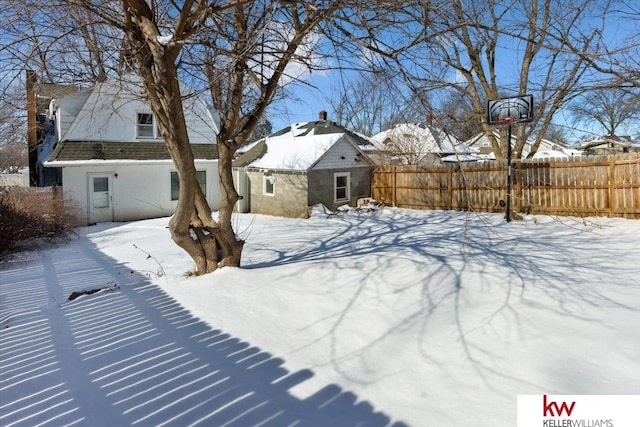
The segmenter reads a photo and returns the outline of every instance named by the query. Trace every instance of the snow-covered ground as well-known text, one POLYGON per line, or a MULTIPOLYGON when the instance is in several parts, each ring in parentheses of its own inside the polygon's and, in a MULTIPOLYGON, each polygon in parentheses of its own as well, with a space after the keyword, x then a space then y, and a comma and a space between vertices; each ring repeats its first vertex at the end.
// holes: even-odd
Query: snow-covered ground
MULTIPOLYGON (((35 425, 36 413, 53 425, 102 419, 107 426, 121 421, 137 425, 191 425, 308 425, 515 426, 517 394, 640 394, 640 221, 619 219, 530 217, 506 224, 501 215, 419 211, 385 208, 374 213, 323 215, 301 220, 239 214, 235 219, 238 233, 247 240, 242 269, 226 268, 207 276, 186 278, 192 261, 170 241, 166 218, 85 228, 72 243, 31 255, 32 260, 2 266, 0 400, 0 425, 35 425), (162 399, 193 384, 165 387, 166 377, 134 374, 163 360, 158 354, 179 354, 184 350, 205 363, 197 390, 166 403, 162 399), (252 360, 256 354, 275 362, 279 375, 237 369, 236 360, 252 360), (220 402, 201 390, 217 390, 220 372, 234 381, 240 393, 220 402), (207 342, 217 336, 240 347, 213 355, 207 342), (120 288, 64 301, 72 291, 116 285, 120 288), (107 326, 92 318, 102 310, 117 320, 107 326), (42 346, 53 349, 44 361, 29 354, 42 346), (72 366, 87 378, 65 379, 72 366), (121 320, 118 313, 130 311, 138 317, 121 320), (145 349, 136 336, 150 344, 145 349), (147 332, 145 322, 155 325, 147 332)), ((172 376, 188 378, 177 366, 172 376)))

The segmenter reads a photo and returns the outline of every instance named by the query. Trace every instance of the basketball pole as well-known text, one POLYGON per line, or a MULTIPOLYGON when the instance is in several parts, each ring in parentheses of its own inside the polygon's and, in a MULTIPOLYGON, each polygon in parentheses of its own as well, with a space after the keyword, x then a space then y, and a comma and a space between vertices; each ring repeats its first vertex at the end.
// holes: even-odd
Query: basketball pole
POLYGON ((532 122, 533 118, 533 95, 522 95, 517 97, 487 100, 487 122, 488 126, 508 124, 507 159, 507 179, 506 202, 500 199, 500 206, 506 206, 505 218, 507 222, 511 222, 511 201, 512 167, 512 123, 532 122))
POLYGON ((512 167, 511 169, 512 146, 511 147, 512 130, 512 126, 510 120, 508 126, 507 149, 507 183, 506 206, 506 221, 509 222, 511 221, 510 209, 511 199, 512 167))

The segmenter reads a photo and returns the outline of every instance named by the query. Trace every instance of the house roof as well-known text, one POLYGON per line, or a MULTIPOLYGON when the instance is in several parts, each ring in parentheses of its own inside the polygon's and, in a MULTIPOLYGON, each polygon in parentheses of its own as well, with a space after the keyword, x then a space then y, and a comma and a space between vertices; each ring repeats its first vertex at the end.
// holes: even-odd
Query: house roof
POLYGON ((597 138, 584 142, 580 148, 584 150, 604 145, 612 146, 617 145, 624 147, 640 147, 640 142, 635 142, 628 136, 617 136, 611 137, 607 136, 597 138))
MULTIPOLYGON (((48 162, 48 166, 57 166, 56 163, 70 162, 101 161, 138 161, 161 160, 172 160, 165 144, 161 142, 97 142, 75 141, 66 141, 58 143, 48 162)), ((190 144, 195 158, 199 160, 213 160, 218 159, 217 144, 190 144)))
MULTIPOLYGON (((563 153, 567 157, 568 157, 580 154, 582 153, 578 150, 565 143, 549 140, 543 138, 537 150, 539 152, 548 152, 555 151, 563 153)), ((485 133, 482 132, 462 143, 470 147, 492 147, 489 139, 485 133)), ((524 145, 522 153, 522 157, 527 158, 534 143, 534 139, 528 139, 524 145)), ((493 129, 493 135, 500 141, 500 134, 497 129, 493 129)), ((512 134, 511 141, 512 146, 516 145, 517 136, 512 134)), ((490 152, 490 157, 495 158, 494 152, 490 152)))
MULTIPOLYGON (((56 124, 59 141, 80 141, 116 140, 133 142, 137 140, 135 132, 129 130, 136 126, 136 113, 153 113, 146 97, 142 78, 130 72, 118 78, 98 83, 93 86, 57 99, 50 107, 55 111, 59 111, 63 117, 59 117, 56 124)), ((215 140, 215 135, 219 133, 219 113, 192 90, 180 83, 183 98, 183 110, 190 139, 194 142, 203 143, 215 140)))
POLYGON ((567 154, 562 151, 556 150, 540 150, 542 151, 537 151, 533 156, 534 159, 545 158, 565 158, 569 157, 567 154))
POLYGON ((330 120, 318 120, 320 121, 304 122, 293 124, 270 135, 268 138, 273 138, 279 136, 284 136, 288 134, 297 136, 316 135, 341 134, 345 134, 349 136, 356 145, 361 146, 372 145, 371 141, 365 137, 342 126, 330 120))
POLYGON ((381 132, 371 137, 371 140, 378 149, 385 150, 389 148, 388 144, 397 148, 407 148, 425 155, 429 153, 444 154, 470 152, 470 147, 460 144, 452 138, 442 132, 422 123, 401 123, 390 129, 381 132))
POLYGON ((321 120, 321 121, 297 123, 276 132, 252 147, 234 161, 234 166, 241 167, 249 166, 253 168, 296 171, 308 171, 337 143, 342 140, 353 146, 355 150, 361 152, 362 146, 371 145, 370 141, 359 135, 331 121, 321 120))
POLYGON ((46 113, 52 99, 56 99, 63 98, 77 94, 84 90, 80 86, 47 83, 36 83, 36 93, 37 113, 44 114, 46 113))

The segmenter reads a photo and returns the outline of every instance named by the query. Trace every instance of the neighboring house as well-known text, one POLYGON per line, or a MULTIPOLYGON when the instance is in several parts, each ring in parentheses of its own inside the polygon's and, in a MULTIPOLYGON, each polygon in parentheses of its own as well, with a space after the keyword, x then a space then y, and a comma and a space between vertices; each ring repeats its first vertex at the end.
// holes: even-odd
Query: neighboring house
POLYGON ((628 136, 609 136, 607 137, 602 137, 584 142, 580 148, 584 153, 586 155, 605 155, 621 153, 636 152, 640 152, 640 142, 635 142, 628 136))
POLYGON ((562 151, 554 150, 538 150, 532 157, 532 158, 537 159, 558 158, 568 158, 569 156, 563 152, 562 151))
POLYGON ((29 172, 28 168, 24 168, 15 173, 6 173, 0 170, 0 188, 5 187, 29 187, 29 172))
MULTIPOLYGON (((109 81, 73 95, 51 101, 47 132, 43 142, 38 147, 38 165, 49 171, 58 171, 65 196, 75 201, 79 209, 79 222, 88 224, 111 221, 125 221, 172 215, 176 207, 178 196, 178 180, 176 171, 164 142, 159 133, 157 122, 148 103, 144 98, 140 79, 129 75, 125 80, 109 81)), ((198 180, 212 209, 217 209, 219 205, 218 155, 216 142, 217 126, 208 107, 194 96, 185 100, 184 107, 190 141, 194 154, 198 180)))
MULTIPOLYGON (((566 144, 551 141, 546 139, 542 139, 536 153, 543 153, 538 157, 569 157, 583 154, 582 152, 566 144)), ((483 132, 462 143, 469 147, 477 149, 479 153, 479 157, 487 159, 496 159, 489 137, 483 132)), ((534 140, 526 140, 522 153, 522 158, 527 158, 533 147, 534 140)), ((495 137, 500 141, 500 133, 496 128, 493 132, 495 137)), ((516 136, 512 134, 511 142, 514 147, 516 143, 516 136)))
POLYGON ((355 206, 358 199, 371 196, 370 179, 373 163, 360 147, 370 144, 367 140, 327 119, 322 113, 320 121, 294 124, 258 142, 234 161, 235 178, 239 194, 244 198, 237 203, 239 211, 290 217, 308 217, 310 205, 322 204, 335 211, 339 206, 347 204, 355 206))
POLYGON ((29 186, 48 186, 60 184, 61 180, 60 171, 56 169, 49 169, 43 168, 42 162, 47 159, 41 151, 45 140, 52 130, 51 122, 48 118, 48 112, 51 101, 55 99, 60 99, 82 92, 82 88, 72 85, 64 85, 39 82, 36 73, 31 70, 26 70, 26 79, 27 123, 27 131, 29 175, 29 186))
POLYGON ((441 163, 441 159, 448 156, 464 156, 472 153, 476 150, 460 144, 455 139, 424 123, 403 123, 377 134, 370 138, 374 148, 367 152, 377 164, 395 164, 428 165, 441 163))
MULTIPOLYGON (((577 148, 566 143, 555 141, 551 141, 543 138, 537 151, 533 156, 534 158, 555 157, 561 157, 559 158, 567 157, 580 156, 584 153, 577 148)), ((528 141, 525 145, 525 149, 530 153, 532 146, 532 141, 528 141)))

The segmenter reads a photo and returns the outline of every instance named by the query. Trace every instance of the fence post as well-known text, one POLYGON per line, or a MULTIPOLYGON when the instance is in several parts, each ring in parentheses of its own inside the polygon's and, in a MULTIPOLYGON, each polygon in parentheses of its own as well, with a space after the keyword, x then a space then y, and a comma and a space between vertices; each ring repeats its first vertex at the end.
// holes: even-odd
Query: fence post
POLYGON ((453 188, 453 172, 451 167, 449 167, 447 174, 447 210, 452 210, 453 188))
POLYGON ((614 154, 609 156, 610 161, 609 168, 609 195, 608 199, 609 207, 609 217, 611 218, 615 216, 615 192, 616 188, 615 175, 615 170, 616 166, 615 162, 615 158, 614 154))
POLYGON ((515 195, 516 211, 521 213, 524 212, 523 204, 524 206, 524 198, 522 182, 523 172, 523 163, 520 159, 514 166, 514 189, 515 195))
POLYGON ((392 187, 392 206, 396 208, 396 198, 397 200, 396 192, 397 186, 396 188, 397 182, 396 184, 397 176, 397 166, 393 166, 393 170, 392 187))

